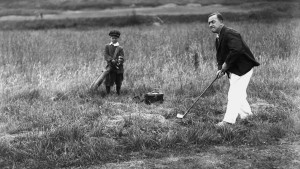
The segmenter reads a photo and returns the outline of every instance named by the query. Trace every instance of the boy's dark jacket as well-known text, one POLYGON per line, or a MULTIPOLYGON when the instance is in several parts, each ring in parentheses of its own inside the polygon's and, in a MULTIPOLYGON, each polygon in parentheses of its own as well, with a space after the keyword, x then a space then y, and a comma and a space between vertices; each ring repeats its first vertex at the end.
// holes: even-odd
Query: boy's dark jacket
POLYGON ((252 53, 249 48, 243 40, 240 34, 236 31, 232 29, 225 26, 223 26, 220 33, 219 38, 219 43, 217 39, 216 42, 217 56, 218 70, 220 70, 221 69, 224 62, 226 62, 228 70, 227 68, 226 72, 228 72, 233 73, 239 76, 241 76, 245 74, 249 71, 255 66, 259 66, 260 65, 255 59, 252 53))
MULTIPOLYGON (((105 47, 104 55, 106 62, 107 60, 108 65, 110 64, 109 62, 114 59, 116 60, 118 58, 114 58, 114 54, 117 47, 109 44, 108 43, 105 47)), ((117 46, 120 48, 116 56, 116 57, 121 56, 122 56, 124 60, 124 51, 122 47, 121 46, 117 46)), ((122 64, 121 66, 120 64, 119 69, 114 69, 111 71, 115 71, 117 73, 124 73, 124 68, 122 64)))

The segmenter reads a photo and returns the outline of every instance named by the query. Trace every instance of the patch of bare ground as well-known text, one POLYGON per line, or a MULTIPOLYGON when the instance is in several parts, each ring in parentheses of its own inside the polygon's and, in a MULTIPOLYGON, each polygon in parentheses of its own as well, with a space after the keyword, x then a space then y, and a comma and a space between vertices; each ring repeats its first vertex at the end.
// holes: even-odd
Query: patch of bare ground
MULTIPOLYGON (((87 169, 150 169, 154 168, 167 169, 222 169, 226 168, 235 169, 272 168, 286 168, 290 169, 295 168, 299 168, 299 160, 295 159, 288 146, 280 145, 270 145, 268 146, 255 147, 241 146, 237 147, 229 146, 216 146, 209 148, 202 148, 198 147, 188 148, 179 153, 177 152, 173 153, 169 153, 168 156, 161 158, 144 158, 139 154, 140 157, 134 158, 130 161, 114 163, 108 163, 103 165, 99 165, 91 166, 87 169)), ((87 167, 76 167, 75 169, 82 169, 87 167)))

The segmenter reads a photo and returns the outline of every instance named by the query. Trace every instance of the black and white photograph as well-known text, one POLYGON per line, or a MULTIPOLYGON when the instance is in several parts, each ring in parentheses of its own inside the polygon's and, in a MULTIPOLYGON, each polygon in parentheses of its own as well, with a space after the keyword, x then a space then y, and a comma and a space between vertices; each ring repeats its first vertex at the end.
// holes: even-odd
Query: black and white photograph
POLYGON ((300 169, 300 0, 0 0, 0 169, 300 169))

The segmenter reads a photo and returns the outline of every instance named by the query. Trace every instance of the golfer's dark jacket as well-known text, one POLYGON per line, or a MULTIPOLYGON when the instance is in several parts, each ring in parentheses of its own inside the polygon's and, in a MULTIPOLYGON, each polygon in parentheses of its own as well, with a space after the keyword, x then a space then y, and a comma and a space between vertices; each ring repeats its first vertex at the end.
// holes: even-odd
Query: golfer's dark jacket
MULTIPOLYGON (((105 47, 104 55, 106 62, 107 60, 108 65, 110 61, 114 59, 118 59, 116 58, 114 58, 114 54, 117 47, 109 44, 108 43, 105 47)), ((118 47, 120 48, 116 56, 117 57, 122 56, 124 59, 124 51, 122 47, 120 46, 118 47)), ((114 69, 112 70, 118 73, 124 73, 124 68, 122 64, 120 67, 119 65, 119 69, 115 70, 117 69, 114 69)), ((125 59, 124 60, 125 62, 125 59)))
POLYGON ((233 73, 239 76, 241 76, 245 74, 249 71, 255 66, 259 66, 259 64, 255 59, 252 53, 249 48, 243 40, 240 34, 236 31, 230 28, 223 26, 220 33, 219 38, 219 43, 217 39, 216 38, 217 60, 218 66, 218 70, 221 70, 223 63, 226 62, 228 70, 227 68, 226 72, 229 73, 227 72, 233 73))

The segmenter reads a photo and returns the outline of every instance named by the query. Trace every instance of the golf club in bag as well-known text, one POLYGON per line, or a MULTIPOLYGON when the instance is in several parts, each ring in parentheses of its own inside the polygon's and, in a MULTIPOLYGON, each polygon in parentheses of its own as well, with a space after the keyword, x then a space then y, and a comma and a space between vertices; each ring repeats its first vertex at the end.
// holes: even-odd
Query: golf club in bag
POLYGON ((95 81, 91 84, 90 89, 91 90, 95 90, 102 84, 106 77, 110 72, 112 68, 111 67, 107 67, 95 81))
POLYGON ((184 117, 191 109, 195 104, 207 90, 218 78, 218 75, 210 84, 201 94, 197 99, 192 105, 184 114, 180 114, 178 113, 176 117, 180 119, 184 118, 184 117))
MULTIPOLYGON (((97 89, 103 82, 108 74, 109 74, 112 69, 112 66, 108 66, 108 68, 107 66, 103 72, 102 70, 102 72, 98 78, 91 84, 89 89, 92 91, 97 89)), ((120 47, 117 47, 115 50, 113 57, 115 59, 117 59, 117 55, 120 50, 120 47)))

